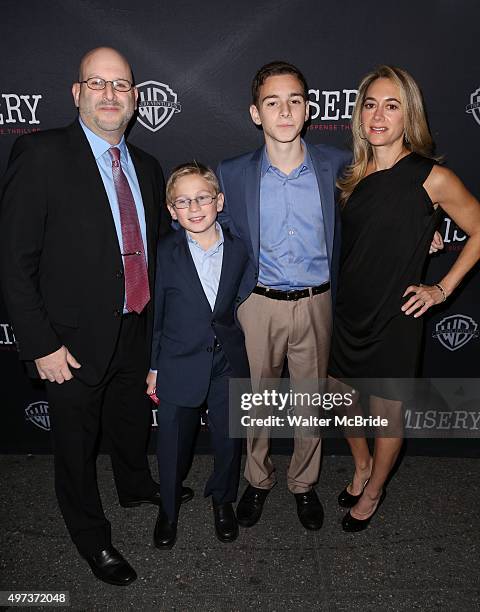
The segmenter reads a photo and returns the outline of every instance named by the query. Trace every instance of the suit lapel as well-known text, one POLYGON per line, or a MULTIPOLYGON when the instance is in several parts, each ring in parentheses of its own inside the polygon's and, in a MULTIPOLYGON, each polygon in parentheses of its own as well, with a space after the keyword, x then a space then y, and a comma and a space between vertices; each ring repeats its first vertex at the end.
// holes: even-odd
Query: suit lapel
POLYGON ((210 305, 204 291, 188 246, 185 230, 181 229, 176 232, 176 245, 173 251, 172 256, 177 265, 177 269, 179 269, 189 287, 191 287, 197 294, 202 303, 207 307, 210 314, 211 312, 210 305))
POLYGON ((121 256, 119 243, 108 197, 94 156, 89 143, 78 121, 76 121, 67 128, 72 158, 72 167, 76 172, 77 194, 79 204, 88 214, 89 218, 98 220, 99 226, 104 225, 109 229, 105 234, 111 241, 111 246, 115 250, 121 266, 121 256))
POLYGON ((233 252, 232 254, 233 246, 233 239, 229 233, 224 228, 223 233, 224 238, 223 247, 223 255, 221 272, 218 289, 213 312, 216 313, 221 305, 225 295, 229 295, 228 287, 230 282, 234 277, 233 270, 235 259, 233 252))
POLYGON ((324 223, 325 237, 329 264, 331 264, 332 258, 334 234, 335 222, 335 209, 334 190, 332 186, 334 182, 331 165, 324 160, 317 148, 307 145, 309 153, 313 163, 317 180, 320 196, 322 210, 324 223))
POLYGON ((253 252, 257 266, 258 266, 260 243, 260 185, 261 163, 263 147, 255 151, 245 170, 245 199, 248 222, 253 252))

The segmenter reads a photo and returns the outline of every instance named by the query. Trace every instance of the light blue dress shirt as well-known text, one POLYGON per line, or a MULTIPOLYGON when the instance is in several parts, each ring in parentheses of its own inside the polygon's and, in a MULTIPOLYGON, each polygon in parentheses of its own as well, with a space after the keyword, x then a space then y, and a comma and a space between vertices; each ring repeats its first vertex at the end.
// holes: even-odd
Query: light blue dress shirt
POLYGON ((318 286, 328 281, 330 277, 325 237, 323 214, 316 174, 305 144, 305 160, 287 176, 271 164, 265 147, 262 155, 260 190, 260 242, 259 265, 259 283, 265 286, 281 290, 287 290, 318 286))
MULTIPOLYGON (((79 117, 80 124, 86 135, 94 156, 106 191, 112 214, 119 244, 120 252, 123 253, 123 244, 119 206, 112 173, 112 159, 108 150, 113 146, 100 137, 87 127, 79 117)), ((120 151, 120 160, 122 168, 131 189, 137 212, 146 261, 148 264, 146 229, 145 213, 139 185, 134 166, 128 151, 123 135, 120 143, 116 146, 120 151)), ((124 302, 124 313, 129 312, 125 307, 126 302, 124 302)))
POLYGON ((207 250, 204 250, 194 238, 186 232, 188 246, 194 262, 199 278, 208 301, 213 312, 218 291, 221 273, 223 258, 223 248, 224 240, 222 228, 217 221, 216 228, 219 233, 219 240, 207 250))

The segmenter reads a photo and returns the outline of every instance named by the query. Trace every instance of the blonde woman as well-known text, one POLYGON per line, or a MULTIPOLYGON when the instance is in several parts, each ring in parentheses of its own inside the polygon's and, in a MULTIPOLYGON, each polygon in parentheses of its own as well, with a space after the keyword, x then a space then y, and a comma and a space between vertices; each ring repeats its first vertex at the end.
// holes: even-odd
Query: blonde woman
MULTIPOLYGON (((427 123, 421 93, 415 81, 406 71, 390 66, 381 66, 362 79, 352 120, 354 159, 340 185, 342 192, 342 248, 329 373, 336 379, 367 378, 380 380, 415 377, 417 370, 422 331, 422 316, 432 307, 447 300, 480 257, 480 205, 455 174, 435 161, 432 140, 427 123), (464 248, 448 272, 433 285, 421 285, 423 270, 435 230, 444 212, 469 236, 464 248)), ((401 437, 376 437, 372 457, 364 437, 347 437, 355 465, 354 478, 339 496, 339 504, 349 509, 342 522, 343 530, 351 532, 365 529, 385 495, 384 484, 397 458, 402 442, 401 437)), ((369 395, 369 408, 372 415, 400 413, 402 403, 394 388, 385 385, 369 395)))

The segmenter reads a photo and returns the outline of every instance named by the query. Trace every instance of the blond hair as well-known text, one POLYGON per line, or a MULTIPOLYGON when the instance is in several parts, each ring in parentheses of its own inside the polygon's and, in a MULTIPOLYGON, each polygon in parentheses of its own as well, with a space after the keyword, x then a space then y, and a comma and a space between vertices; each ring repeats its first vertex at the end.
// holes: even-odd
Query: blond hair
POLYGON ((365 175, 368 163, 372 157, 372 148, 368 141, 363 136, 361 130, 361 113, 368 89, 373 82, 380 78, 387 78, 398 86, 403 110, 404 124, 404 145, 408 150, 430 158, 434 158, 433 152, 434 146, 431 134, 428 125, 421 91, 412 76, 406 71, 397 67, 386 65, 382 65, 365 76, 360 84, 351 122, 353 145, 353 163, 347 168, 344 176, 339 180, 337 184, 341 191, 340 203, 345 204, 357 184, 365 175))
POLYGON ((173 171, 168 180, 166 186, 166 199, 168 204, 171 204, 173 190, 177 181, 181 178, 186 176, 195 175, 199 176, 206 180, 214 189, 216 196, 220 192, 220 188, 218 180, 212 169, 195 161, 185 163, 176 167, 173 171))

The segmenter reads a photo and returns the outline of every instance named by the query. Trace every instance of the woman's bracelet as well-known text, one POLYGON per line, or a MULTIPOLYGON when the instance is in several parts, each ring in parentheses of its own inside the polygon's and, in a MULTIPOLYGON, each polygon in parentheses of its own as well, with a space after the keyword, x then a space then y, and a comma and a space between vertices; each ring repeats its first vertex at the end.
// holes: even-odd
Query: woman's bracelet
POLYGON ((438 284, 440 283, 435 283, 434 286, 438 288, 441 292, 443 296, 443 302, 445 302, 447 298, 447 295, 445 290, 442 285, 438 284))

